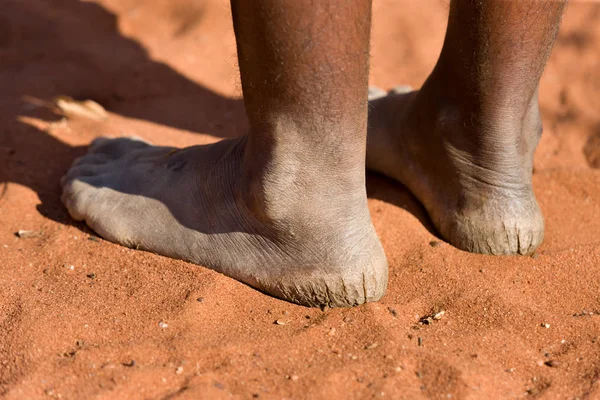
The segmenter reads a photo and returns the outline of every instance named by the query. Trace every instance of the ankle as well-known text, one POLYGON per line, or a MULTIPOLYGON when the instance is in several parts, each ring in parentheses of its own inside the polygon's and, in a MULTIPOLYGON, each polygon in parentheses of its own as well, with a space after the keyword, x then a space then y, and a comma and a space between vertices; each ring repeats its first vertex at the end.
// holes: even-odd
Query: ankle
MULTIPOLYGON (((408 127, 411 131, 424 133, 428 141, 427 146, 423 147, 421 135, 404 135, 401 146, 414 153, 421 151, 447 155, 458 175, 467 175, 471 178, 481 175, 489 175, 490 181, 511 183, 515 186, 530 185, 533 161, 533 155, 541 134, 541 123, 537 101, 537 96, 532 97, 526 107, 512 107, 509 102, 505 102, 471 98, 461 99, 459 92, 448 85, 442 85, 434 79, 430 78, 410 102, 401 119, 398 123, 400 127, 408 127), (437 151, 431 148, 437 146, 437 151)), ((416 158, 428 157, 423 153, 416 158)))
MULTIPOLYGON (((516 90, 509 94, 492 89, 470 88, 469 84, 448 76, 448 72, 438 65, 415 98, 411 111, 425 116, 435 123, 436 130, 459 129, 462 133, 461 137, 468 141, 463 145, 470 145, 480 147, 485 151, 485 146, 506 146, 510 147, 519 146, 518 138, 522 137, 530 141, 531 136, 538 139, 542 129, 538 105, 537 90, 532 93, 524 93, 516 90), (481 137, 491 138, 483 143, 481 137)), ((457 135, 449 135, 453 138, 457 135)))
POLYGON ((257 218, 266 223, 280 225, 296 224, 301 219, 328 219, 328 214, 333 209, 332 204, 342 204, 347 208, 366 208, 365 173, 365 161, 364 152, 359 149, 348 150, 354 145, 329 132, 319 141, 314 140, 314 131, 304 134, 294 125, 280 124, 274 127, 261 127, 261 130, 252 130, 245 139, 243 161, 243 175, 241 187, 241 197, 246 206, 257 218), (337 138, 337 143, 333 143, 332 136, 337 138))

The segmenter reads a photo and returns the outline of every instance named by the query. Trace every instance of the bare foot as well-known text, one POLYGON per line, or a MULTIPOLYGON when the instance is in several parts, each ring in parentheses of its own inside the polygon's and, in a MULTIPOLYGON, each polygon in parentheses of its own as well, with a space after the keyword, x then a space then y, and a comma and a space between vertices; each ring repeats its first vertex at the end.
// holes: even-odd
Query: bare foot
MULTIPOLYGON (((274 296, 304 305, 352 306, 382 298, 387 284, 387 262, 371 222, 362 178, 362 188, 337 190, 341 186, 334 176, 324 174, 316 180, 318 185, 281 175, 276 171, 250 183, 242 167, 247 139, 226 140, 210 145, 178 149, 152 146, 143 141, 126 138, 95 140, 90 147, 89 153, 76 161, 62 181, 63 191, 62 200, 74 219, 84 221, 101 236, 113 242, 204 265, 274 296), (265 209, 256 204, 268 204, 265 209)), ((297 176, 303 177, 300 165, 297 176)))
POLYGON ((376 88, 370 89, 370 107, 367 158, 367 168, 383 173, 407 186, 423 204, 441 235, 453 245, 467 251, 490 254, 528 254, 533 252, 543 240, 544 225, 543 218, 532 189, 532 171, 533 155, 541 133, 541 126, 536 96, 531 100, 527 110, 515 116, 496 114, 492 119, 482 113, 466 113, 425 84, 424 90, 412 92, 403 87, 388 94, 376 88))

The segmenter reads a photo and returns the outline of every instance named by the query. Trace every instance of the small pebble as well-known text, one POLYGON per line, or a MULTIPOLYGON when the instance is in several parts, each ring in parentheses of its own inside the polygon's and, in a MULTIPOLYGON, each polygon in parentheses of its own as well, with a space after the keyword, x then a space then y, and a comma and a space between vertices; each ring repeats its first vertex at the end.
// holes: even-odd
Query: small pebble
POLYGON ((333 327, 332 327, 327 334, 329 336, 334 336, 336 332, 336 329, 333 327))
POLYGON ((377 347, 379 343, 375 342, 369 345, 365 346, 365 349, 373 349, 377 347))
POLYGON ((286 322, 282 320, 279 319, 275 321, 274 324, 279 325, 286 325, 286 322))
POLYGON ((175 373, 178 375, 181 375, 183 372, 183 368, 184 367, 180 366, 176 369, 175 373))
POLYGON ((35 231, 29 230, 18 230, 15 234, 17 237, 26 239, 27 238, 37 238, 41 236, 42 236, 42 232, 35 231))
POLYGON ((203 302, 204 300, 204 298, 202 297, 198 297, 196 300, 199 302, 203 302))
POLYGON ((435 320, 439 320, 445 315, 445 311, 443 310, 439 312, 434 315, 433 318, 435 320))
POLYGON ((89 273, 91 274, 87 274, 86 276, 91 279, 95 279, 96 275, 95 273, 89 273))
POLYGON ((437 247, 439 247, 441 244, 441 242, 436 240, 433 240, 429 242, 429 245, 434 248, 437 247))
POLYGON ((168 327, 168 324, 163 321, 160 321, 158 324, 160 328, 164 329, 168 327))
POLYGON ((419 337, 417 338, 418 346, 422 346, 422 342, 423 342, 421 337, 419 337))
POLYGON ((547 329, 551 328, 550 327, 550 324, 548 323, 542 323, 541 326, 547 329))
POLYGON ((544 364, 549 367, 558 367, 560 364, 561 363, 555 360, 549 360, 544 363, 544 364))

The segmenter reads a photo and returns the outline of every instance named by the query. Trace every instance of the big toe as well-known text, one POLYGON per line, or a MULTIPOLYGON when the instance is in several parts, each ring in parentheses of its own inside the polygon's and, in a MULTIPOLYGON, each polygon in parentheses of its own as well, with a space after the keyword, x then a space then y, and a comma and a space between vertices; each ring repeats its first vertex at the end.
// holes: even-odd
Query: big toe
POLYGON ((94 189, 99 186, 97 179, 93 177, 78 176, 70 179, 65 179, 61 197, 61 201, 67 209, 72 218, 78 221, 82 221, 86 219, 86 217, 90 203, 93 202, 95 192, 94 189))

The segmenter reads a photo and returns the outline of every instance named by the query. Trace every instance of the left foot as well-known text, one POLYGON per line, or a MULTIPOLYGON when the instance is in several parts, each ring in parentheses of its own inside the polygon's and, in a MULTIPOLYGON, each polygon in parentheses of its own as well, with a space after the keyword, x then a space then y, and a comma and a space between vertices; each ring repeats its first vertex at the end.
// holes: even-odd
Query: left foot
POLYGON ((377 88, 370 88, 369 125, 367 145, 367 168, 380 172, 403 183, 423 204, 440 234, 454 246, 472 252, 490 254, 531 254, 543 240, 544 226, 543 218, 532 189, 532 175, 533 155, 541 133, 541 126, 536 95, 532 98, 526 111, 509 115, 502 115, 502 110, 490 110, 465 112, 456 101, 461 99, 444 93, 445 87, 431 78, 420 91, 411 92, 403 87, 388 94, 377 88), (513 117, 523 115, 522 121, 513 117))

